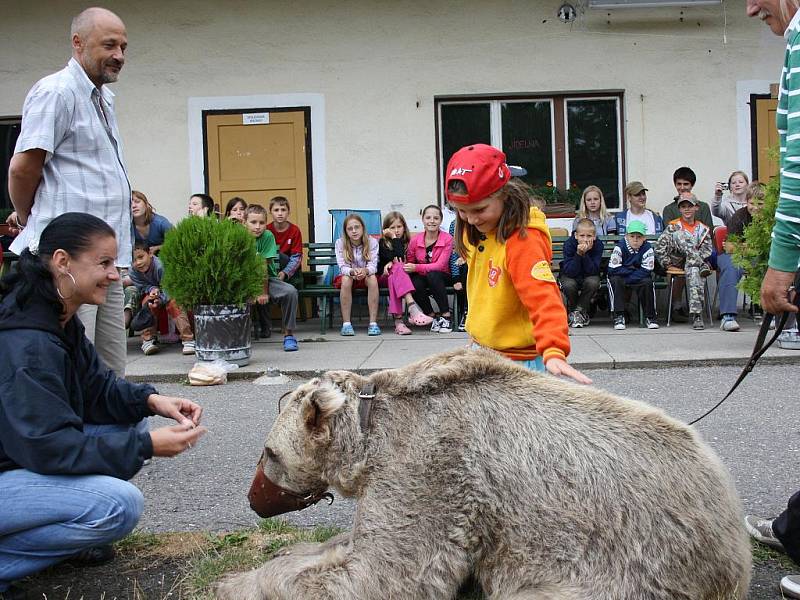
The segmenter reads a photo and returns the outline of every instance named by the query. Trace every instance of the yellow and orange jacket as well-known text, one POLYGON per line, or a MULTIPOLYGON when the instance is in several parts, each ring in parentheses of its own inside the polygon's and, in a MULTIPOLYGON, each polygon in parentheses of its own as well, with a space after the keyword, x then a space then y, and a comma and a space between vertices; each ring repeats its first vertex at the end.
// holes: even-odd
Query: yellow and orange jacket
POLYGON ((465 234, 464 239, 468 254, 467 290, 469 309, 466 327, 468 332, 477 343, 495 350, 514 360, 531 360, 540 355, 546 363, 552 357, 566 358, 570 350, 566 312, 557 283, 550 269, 552 255, 550 235, 543 212, 534 206, 530 211, 526 238, 520 238, 518 230, 503 244, 497 242, 494 232, 486 234, 476 247, 470 245, 465 234))

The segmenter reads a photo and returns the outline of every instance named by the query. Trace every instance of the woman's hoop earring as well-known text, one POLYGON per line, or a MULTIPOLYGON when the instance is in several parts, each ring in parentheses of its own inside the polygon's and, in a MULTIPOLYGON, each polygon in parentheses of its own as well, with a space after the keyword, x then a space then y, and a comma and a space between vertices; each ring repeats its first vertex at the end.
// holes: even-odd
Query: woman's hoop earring
POLYGON ((65 273, 63 273, 58 276, 55 285, 56 290, 57 294, 62 301, 68 300, 73 297, 77 288, 77 284, 73 275, 68 271, 65 273), (71 279, 73 286, 73 291, 70 295, 65 297, 62 293, 59 286, 59 281, 63 276, 67 276, 71 279))

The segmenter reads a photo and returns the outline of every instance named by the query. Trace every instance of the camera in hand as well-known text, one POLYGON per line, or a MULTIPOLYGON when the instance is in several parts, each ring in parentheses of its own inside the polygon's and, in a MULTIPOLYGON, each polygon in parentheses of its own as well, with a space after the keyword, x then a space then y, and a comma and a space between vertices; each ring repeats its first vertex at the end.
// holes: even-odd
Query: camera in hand
POLYGON ((726 191, 730 190, 729 189, 729 184, 726 182, 719 182, 719 184, 721 188, 721 190, 726 191))

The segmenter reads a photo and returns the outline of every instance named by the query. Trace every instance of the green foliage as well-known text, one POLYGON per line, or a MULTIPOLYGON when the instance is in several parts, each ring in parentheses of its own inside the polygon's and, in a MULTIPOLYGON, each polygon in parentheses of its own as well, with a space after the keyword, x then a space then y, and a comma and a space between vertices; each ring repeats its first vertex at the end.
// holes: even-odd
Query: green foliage
POLYGON ((536 196, 543 199, 546 204, 565 204, 577 208, 580 202, 582 190, 574 183, 569 189, 565 190, 556 187, 552 182, 548 181, 545 185, 532 186, 532 193, 536 196))
POLYGON ((256 252, 255 240, 245 228, 230 220, 220 221, 214 218, 186 217, 167 233, 159 255, 164 265, 164 275, 162 284, 166 292, 181 306, 192 308, 199 305, 242 305, 249 299, 262 293, 265 276, 265 261, 256 252))
POLYGON ((769 254, 771 243, 771 234, 775 221, 775 216, 779 195, 779 179, 775 178, 767 185, 763 208, 755 214, 751 223, 745 228, 743 236, 730 236, 730 241, 736 246, 732 256, 733 263, 743 269, 745 273, 738 285, 739 289, 753 298, 759 298, 761 284, 767 271, 769 254))

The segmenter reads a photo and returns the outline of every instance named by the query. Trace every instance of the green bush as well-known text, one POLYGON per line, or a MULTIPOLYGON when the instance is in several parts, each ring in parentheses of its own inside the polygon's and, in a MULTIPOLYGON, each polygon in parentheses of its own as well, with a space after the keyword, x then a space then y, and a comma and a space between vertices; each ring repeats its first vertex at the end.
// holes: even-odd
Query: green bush
POLYGON ((730 240, 735 244, 735 249, 732 255, 732 262, 744 270, 744 275, 738 285, 739 289, 757 301, 760 296, 760 288, 768 267, 768 261, 771 243, 771 234, 775 221, 775 215, 780 191, 779 178, 775 177, 767 184, 763 208, 754 215, 751 224, 746 227, 742 236, 731 236, 730 240))
POLYGON ((263 292, 263 285, 266 274, 265 262, 256 252, 255 240, 245 228, 230 220, 219 221, 213 218, 187 217, 167 233, 159 257, 164 265, 163 287, 167 294, 181 306, 191 309, 199 305, 240 305, 263 292))

